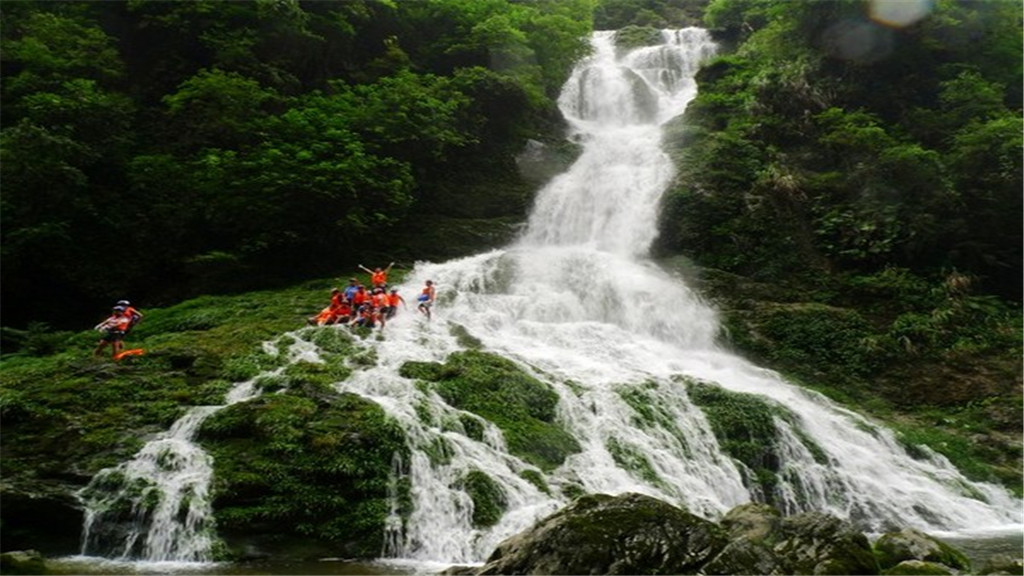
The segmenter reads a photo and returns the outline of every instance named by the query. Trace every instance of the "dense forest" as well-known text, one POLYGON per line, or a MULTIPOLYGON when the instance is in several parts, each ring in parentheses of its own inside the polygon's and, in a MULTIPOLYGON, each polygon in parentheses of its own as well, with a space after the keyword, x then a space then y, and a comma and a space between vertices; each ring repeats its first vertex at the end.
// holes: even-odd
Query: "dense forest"
MULTIPOLYGON (((40 320, 67 327, 93 317, 113 299, 128 297, 156 306, 203 293, 250 288, 334 273, 364 260, 447 256, 458 232, 438 233, 454 218, 478 247, 480 219, 524 216, 531 185, 516 172, 514 157, 528 137, 552 139, 559 134, 560 118, 552 102, 574 61, 584 52, 593 9, 591 0, 520 2, 497 0, 352 1, 132 2, 5 2, 2 8, 3 315, 6 326, 40 320)), ((484 226, 501 240, 501 220, 484 226)))

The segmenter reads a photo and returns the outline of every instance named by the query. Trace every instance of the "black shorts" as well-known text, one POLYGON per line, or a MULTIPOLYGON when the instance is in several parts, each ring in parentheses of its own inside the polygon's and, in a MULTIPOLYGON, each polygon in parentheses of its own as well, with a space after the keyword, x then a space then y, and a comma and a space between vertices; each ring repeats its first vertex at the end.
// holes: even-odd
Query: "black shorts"
POLYGON ((122 340, 125 335, 125 331, 113 330, 106 330, 101 340, 108 342, 117 342, 122 340))

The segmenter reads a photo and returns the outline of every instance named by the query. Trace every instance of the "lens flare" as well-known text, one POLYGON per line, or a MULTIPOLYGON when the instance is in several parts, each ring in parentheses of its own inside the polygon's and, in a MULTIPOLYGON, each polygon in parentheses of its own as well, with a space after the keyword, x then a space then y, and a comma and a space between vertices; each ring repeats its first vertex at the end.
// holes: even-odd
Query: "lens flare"
POLYGON ((900 28, 913 24, 928 15, 933 6, 931 0, 870 0, 869 9, 869 15, 871 19, 883 25, 900 28))

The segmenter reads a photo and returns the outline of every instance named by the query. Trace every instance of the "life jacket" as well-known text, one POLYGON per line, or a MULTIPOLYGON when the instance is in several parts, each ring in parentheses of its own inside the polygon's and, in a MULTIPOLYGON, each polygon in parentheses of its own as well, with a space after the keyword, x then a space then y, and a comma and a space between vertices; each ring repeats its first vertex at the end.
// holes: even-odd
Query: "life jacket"
POLYGON ((320 312, 316 318, 316 322, 318 326, 322 326, 331 321, 335 314, 331 307, 327 307, 320 312))
POLYGON ((402 298, 397 292, 395 293, 391 293, 386 296, 387 300, 389 306, 397 308, 398 305, 402 298))
POLYGON ((374 295, 373 300, 374 305, 378 307, 384 307, 388 305, 388 298, 387 294, 381 293, 374 295))
POLYGON ((335 307, 340 306, 344 299, 343 293, 338 293, 332 294, 331 299, 331 305, 335 307))
POLYGON ((371 273, 371 281, 373 285, 381 285, 387 283, 387 272, 383 271, 371 273))
POLYGON ((105 321, 105 329, 109 331, 115 331, 126 332, 131 326, 131 318, 123 314, 120 316, 113 315, 105 321))
POLYGON ((133 326, 138 323, 141 318, 141 314, 133 307, 127 306, 123 314, 125 316, 129 319, 129 325, 133 326))
POLYGON ((352 298, 352 301, 357 307, 362 304, 366 302, 369 298, 369 294, 364 290, 358 290, 352 298))

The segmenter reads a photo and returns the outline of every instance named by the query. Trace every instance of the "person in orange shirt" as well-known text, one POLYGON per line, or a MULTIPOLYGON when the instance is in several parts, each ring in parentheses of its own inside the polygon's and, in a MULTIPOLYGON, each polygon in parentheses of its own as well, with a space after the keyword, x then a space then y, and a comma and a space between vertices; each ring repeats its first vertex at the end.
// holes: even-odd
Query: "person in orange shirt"
POLYGON ((112 346, 112 357, 116 357, 121 351, 123 347, 123 338, 131 326, 131 318, 125 314, 125 307, 120 305, 113 307, 113 314, 101 323, 93 328, 103 334, 93 354, 98 356, 108 344, 112 346))
POLYGON ((421 292, 417 298, 418 302, 418 310, 425 314, 429 321, 431 318, 431 308, 436 298, 436 292, 432 280, 426 280, 425 285, 421 292))
POLYGON ((378 267, 373 270, 371 270, 360 264, 357 266, 371 275, 371 287, 376 288, 387 288, 387 277, 391 270, 395 262, 391 262, 385 269, 378 267))
POLYGON ((398 288, 391 288, 387 298, 386 306, 382 308, 382 314, 385 319, 391 319, 396 314, 399 301, 406 309, 407 307, 406 302, 402 296, 398 294, 398 288))
POLYGON ((355 310, 359 310, 362 306, 370 301, 371 297, 370 293, 367 292, 365 286, 359 285, 351 300, 351 304, 355 310))

